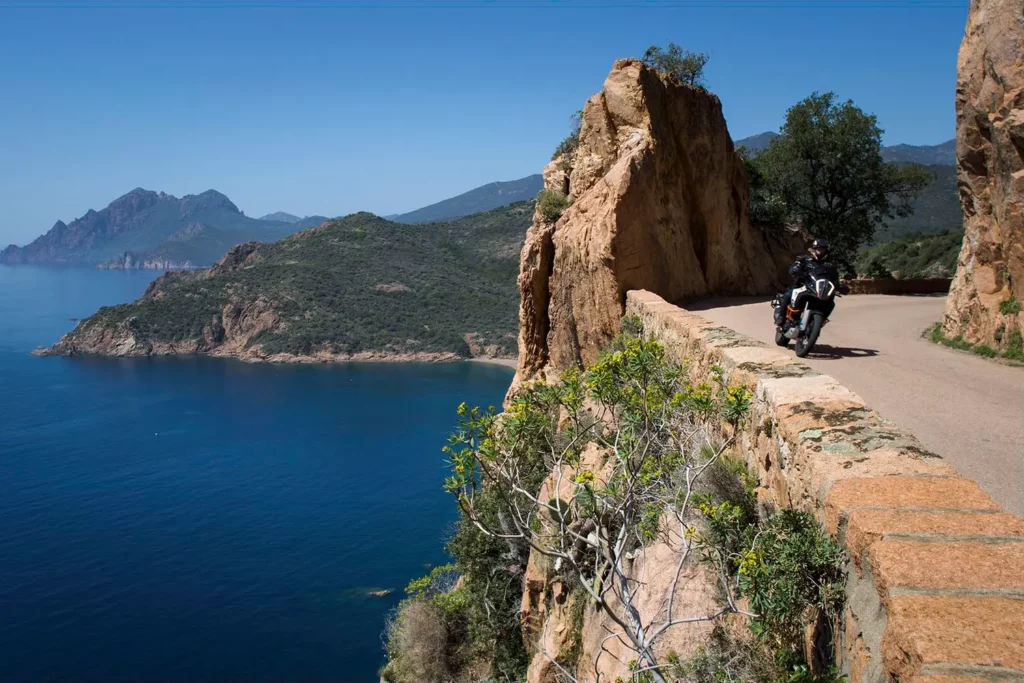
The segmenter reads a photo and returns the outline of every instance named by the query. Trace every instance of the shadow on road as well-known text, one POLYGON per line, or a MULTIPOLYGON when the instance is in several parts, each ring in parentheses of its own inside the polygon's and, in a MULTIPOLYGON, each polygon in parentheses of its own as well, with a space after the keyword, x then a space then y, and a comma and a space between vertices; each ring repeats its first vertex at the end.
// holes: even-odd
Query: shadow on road
POLYGON ((826 344, 816 344, 808 357, 813 358, 818 358, 826 360, 832 360, 844 358, 855 358, 872 357, 878 355, 878 351, 873 349, 856 348, 831 346, 826 344))

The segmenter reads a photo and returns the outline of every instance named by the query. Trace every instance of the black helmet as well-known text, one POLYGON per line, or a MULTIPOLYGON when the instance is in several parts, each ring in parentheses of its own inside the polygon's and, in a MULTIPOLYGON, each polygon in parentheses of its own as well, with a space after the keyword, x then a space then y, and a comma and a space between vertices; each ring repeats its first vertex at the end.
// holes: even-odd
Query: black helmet
POLYGON ((828 257, 830 250, 829 244, 827 240, 823 238, 818 238, 813 241, 809 251, 817 261, 823 260, 828 257))

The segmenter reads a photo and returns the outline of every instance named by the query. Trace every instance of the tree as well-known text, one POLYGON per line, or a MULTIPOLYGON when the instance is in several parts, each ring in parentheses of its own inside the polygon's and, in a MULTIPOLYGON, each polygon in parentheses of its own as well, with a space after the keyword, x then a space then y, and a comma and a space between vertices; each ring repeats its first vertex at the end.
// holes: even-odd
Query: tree
MULTIPOLYGON (((752 396, 744 389, 688 383, 683 369, 666 361, 663 348, 653 340, 625 335, 589 372, 567 371, 559 383, 534 385, 515 397, 503 415, 460 406, 462 424, 446 448, 453 470, 444 487, 457 498, 463 519, 498 547, 506 542, 521 559, 524 549, 536 551, 551 563, 552 570, 600 610, 619 628, 608 637, 618 639, 634 651, 638 669, 656 683, 665 683, 654 648, 671 628, 680 624, 713 620, 728 612, 743 612, 734 599, 737 579, 725 554, 715 566, 722 585, 722 602, 714 611, 687 615, 675 598, 682 570, 700 545, 694 515, 705 473, 714 468, 732 442, 715 427, 722 421, 737 424, 747 411, 752 396), (674 537, 675 578, 654 615, 642 617, 635 601, 641 585, 630 569, 635 558, 645 553, 648 545, 659 537, 674 537), (549 487, 539 485, 553 472, 549 487), (600 455, 598 463, 588 458, 588 453, 600 455)), ((571 681, 571 673, 545 652, 571 681)))
POLYGON ((859 247, 869 241, 877 228, 891 219, 912 214, 911 200, 935 177, 920 165, 897 165, 885 163, 881 156, 882 129, 878 127, 876 117, 865 113, 850 101, 838 103, 833 92, 822 94, 815 93, 789 109, 780 135, 763 151, 751 160, 764 186, 757 191, 765 196, 779 198, 785 206, 787 218, 800 224, 814 236, 828 239, 832 246, 833 257, 841 270, 851 271, 859 247))
POLYGON ((668 48, 664 49, 658 46, 652 46, 647 49, 642 58, 643 63, 684 84, 694 86, 703 84, 703 71, 710 58, 706 53, 688 51, 670 41, 668 48))

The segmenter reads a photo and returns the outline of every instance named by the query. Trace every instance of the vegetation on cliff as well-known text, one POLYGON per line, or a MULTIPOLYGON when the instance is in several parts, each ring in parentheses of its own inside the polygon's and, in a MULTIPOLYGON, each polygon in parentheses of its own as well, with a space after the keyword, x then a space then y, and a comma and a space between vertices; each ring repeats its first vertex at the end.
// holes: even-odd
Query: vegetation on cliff
POLYGON ((56 347, 63 352, 128 353, 218 351, 233 345, 233 354, 257 356, 282 353, 301 356, 319 353, 347 355, 371 352, 387 354, 435 354, 515 356, 517 294, 515 284, 519 250, 534 209, 530 203, 522 203, 454 221, 414 226, 400 225, 366 213, 355 214, 292 236, 277 243, 237 247, 213 269, 163 275, 136 303, 104 308, 82 322, 56 347))
POLYGON ((534 681, 540 670, 568 681, 580 679, 597 654, 583 642, 584 615, 601 619, 628 649, 635 681, 660 683, 696 666, 664 650, 661 643, 674 628, 735 614, 751 619, 748 649, 758 654, 772 673, 798 680, 814 680, 802 667, 802 638, 811 605, 834 617, 842 600, 843 552, 809 515, 793 512, 758 514, 750 485, 744 486, 743 466, 729 459, 732 431, 745 417, 751 398, 746 390, 726 386, 719 375, 711 382, 694 383, 684 369, 668 362, 659 343, 638 335, 636 321, 626 319, 623 334, 588 372, 568 371, 557 384, 533 383, 513 398, 505 413, 460 406, 461 423, 446 448, 452 471, 444 486, 458 501, 460 516, 449 549, 456 563, 413 583, 389 630, 388 663, 382 673, 387 681, 450 681, 491 676, 503 680, 521 680, 529 667, 534 681), (653 611, 640 606, 651 586, 633 572, 653 546, 669 547, 672 557, 657 562, 678 567, 661 603, 653 611), (682 568, 705 562, 719 589, 718 604, 709 611, 677 598, 682 568), (520 622, 520 597, 540 580, 545 611, 567 613, 567 625, 559 638, 539 629, 528 612, 520 622))
POLYGON ((674 43, 670 42, 667 48, 653 45, 646 50, 642 58, 643 63, 653 68, 672 79, 680 83, 693 86, 701 85, 703 81, 703 71, 710 58, 707 53, 686 50, 674 43))

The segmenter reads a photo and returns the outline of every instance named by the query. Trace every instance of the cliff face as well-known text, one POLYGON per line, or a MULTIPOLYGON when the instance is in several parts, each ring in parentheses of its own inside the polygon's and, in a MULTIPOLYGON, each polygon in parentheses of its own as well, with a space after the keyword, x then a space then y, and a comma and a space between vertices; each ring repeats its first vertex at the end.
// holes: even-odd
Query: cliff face
POLYGON ((97 268, 104 270, 121 270, 144 269, 167 270, 186 270, 194 267, 190 261, 177 261, 169 259, 156 257, 148 257, 127 251, 116 257, 98 265, 97 268))
POLYGON ((567 191, 572 204, 555 223, 546 222, 538 210, 523 249, 519 285, 521 295, 518 373, 512 390, 526 380, 596 360, 599 351, 617 332, 628 289, 648 289, 670 300, 694 299, 714 294, 764 294, 777 285, 793 253, 792 245, 779 244, 751 225, 747 215, 748 184, 743 161, 734 151, 718 98, 704 90, 670 82, 635 59, 616 62, 601 91, 590 99, 584 108, 579 146, 570 158, 557 158, 543 171, 546 190, 567 191))
POLYGON ((987 344, 997 348, 1006 347, 1013 332, 1020 332, 1024 319, 1016 302, 1024 301, 1024 12, 1020 0, 972 0, 965 36, 960 49, 956 97, 958 184, 964 215, 965 235, 943 322, 944 332, 951 336, 962 335, 970 342, 987 344))

